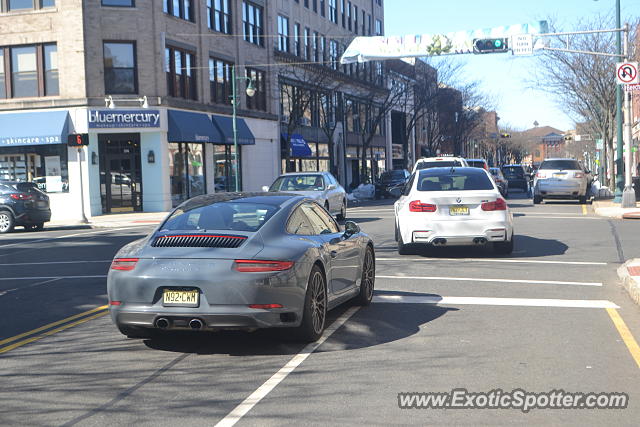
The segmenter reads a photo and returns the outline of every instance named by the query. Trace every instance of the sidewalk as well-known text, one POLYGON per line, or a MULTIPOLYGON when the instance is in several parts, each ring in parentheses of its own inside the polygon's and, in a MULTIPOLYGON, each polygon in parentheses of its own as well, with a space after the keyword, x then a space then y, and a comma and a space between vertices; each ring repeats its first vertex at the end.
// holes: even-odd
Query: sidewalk
POLYGON ((640 259, 635 258, 628 261, 618 268, 618 275, 632 299, 635 303, 640 305, 640 259))
POLYGON ((623 219, 640 219, 640 203, 636 203, 636 208, 622 209, 620 203, 614 203, 613 200, 597 200, 593 202, 593 208, 596 215, 612 218, 623 219))

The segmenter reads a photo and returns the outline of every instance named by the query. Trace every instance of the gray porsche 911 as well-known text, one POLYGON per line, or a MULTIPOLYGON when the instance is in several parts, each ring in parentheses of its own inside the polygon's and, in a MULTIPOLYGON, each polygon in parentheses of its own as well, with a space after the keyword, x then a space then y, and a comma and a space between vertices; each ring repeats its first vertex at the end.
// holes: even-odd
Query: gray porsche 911
POLYGON ((203 330, 275 328, 289 327, 295 338, 305 341, 316 341, 324 331, 327 310, 352 299, 359 305, 368 305, 372 299, 375 277, 375 258, 372 240, 353 222, 346 222, 344 232, 329 213, 314 201, 302 196, 272 192, 268 193, 224 193, 194 197, 178 206, 158 228, 147 237, 128 244, 118 252, 111 265, 107 282, 110 313, 113 321, 122 333, 132 338, 151 338, 160 330, 203 330))

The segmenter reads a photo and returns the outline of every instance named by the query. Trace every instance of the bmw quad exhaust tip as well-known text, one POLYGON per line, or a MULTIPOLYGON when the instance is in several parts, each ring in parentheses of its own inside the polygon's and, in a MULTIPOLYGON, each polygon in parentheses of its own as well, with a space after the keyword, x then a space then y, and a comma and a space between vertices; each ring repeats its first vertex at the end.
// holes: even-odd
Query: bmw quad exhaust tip
POLYGON ((157 328, 162 329, 166 329, 168 328, 170 324, 168 319, 164 318, 160 318, 156 320, 155 325, 157 328))
POLYGON ((203 328, 203 324, 201 320, 197 319, 192 319, 189 323, 190 328, 193 330, 199 330, 203 328))

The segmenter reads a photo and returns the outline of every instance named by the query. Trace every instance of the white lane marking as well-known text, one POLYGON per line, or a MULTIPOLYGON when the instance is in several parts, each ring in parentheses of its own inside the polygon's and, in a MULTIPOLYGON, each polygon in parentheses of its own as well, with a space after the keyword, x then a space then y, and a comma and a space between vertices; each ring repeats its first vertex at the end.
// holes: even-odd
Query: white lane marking
POLYGON ((574 216, 577 214, 574 212, 536 212, 538 213, 530 212, 525 212, 515 211, 511 210, 513 214, 519 214, 527 216, 531 215, 534 216, 544 216, 555 215, 574 216))
POLYGON ((308 344, 301 352, 296 355, 285 365, 221 420, 214 426, 219 427, 230 427, 234 425, 265 397, 281 382, 292 372, 310 355, 321 345, 357 311, 360 307, 351 307, 328 327, 320 339, 316 342, 308 344))
MULTIPOLYGON (((54 240, 71 237, 84 236, 92 234, 101 233, 105 233, 109 232, 129 229, 140 228, 139 226, 134 226, 130 227, 111 228, 99 230, 91 231, 84 233, 78 233, 47 238, 35 240, 30 240, 24 239, 24 242, 18 242, 6 245, 0 245, 0 250, 11 247, 16 246, 47 241, 54 240)), ((0 255, 1 256, 7 256, 5 255, 0 255)))
POLYGON ((527 219, 573 219, 596 220, 603 220, 607 218, 598 217, 578 216, 543 216, 515 215, 514 213, 514 219, 520 219, 530 217, 527 219))
POLYGON ((502 283, 542 284, 564 285, 583 286, 593 286, 600 287, 604 285, 599 282, 584 282, 562 281, 527 280, 515 279, 485 278, 446 277, 432 276, 398 276, 376 275, 376 278, 388 279, 430 280, 455 281, 485 282, 502 283))
POLYGON ((44 262, 40 262, 18 263, 0 263, 0 266, 15 266, 36 265, 47 265, 62 264, 95 263, 111 263, 113 260, 96 260, 92 261, 80 260, 74 261, 66 261, 44 262))
POLYGON ((507 306, 549 307, 572 308, 620 308, 615 304, 606 300, 573 300, 551 299, 502 298, 478 297, 455 297, 423 296, 385 295, 375 295, 372 301, 376 303, 398 303, 450 305, 484 305, 507 306))
POLYGON ((0 281, 13 280, 36 280, 59 279, 70 279, 93 278, 106 278, 108 275, 87 275, 85 276, 52 276, 30 277, 20 277, 0 278, 0 281))
POLYGON ((363 212, 383 212, 394 213, 394 209, 360 209, 354 208, 352 209, 348 209, 348 211, 356 213, 363 212))
POLYGON ((19 288, 7 289, 9 290, 4 291, 0 291, 0 296, 2 296, 9 293, 23 289, 30 288, 53 282, 59 280, 61 280, 57 278, 53 278, 55 279, 50 279, 39 282, 32 284, 19 288))
POLYGON ((544 264, 577 265, 609 265, 605 262, 595 262, 573 261, 552 261, 521 259, 488 259, 479 258, 481 259, 471 258, 382 258, 376 257, 376 261, 431 261, 429 262, 438 261, 454 261, 458 262, 462 261, 469 262, 482 262, 505 263, 521 263, 544 264))

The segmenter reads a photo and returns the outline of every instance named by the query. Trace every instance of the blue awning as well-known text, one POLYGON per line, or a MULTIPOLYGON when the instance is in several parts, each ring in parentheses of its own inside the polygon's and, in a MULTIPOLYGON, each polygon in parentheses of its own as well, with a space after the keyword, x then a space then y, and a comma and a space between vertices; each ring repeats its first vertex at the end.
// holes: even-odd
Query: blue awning
MULTIPOLYGON (((312 151, 303 136, 298 134, 292 134, 290 144, 292 157, 308 157, 312 156, 312 151)), ((282 137, 288 143, 288 134, 284 133, 283 132, 282 137)))
POLYGON ((168 110, 168 142, 203 142, 220 143, 224 138, 217 128, 206 114, 175 110, 168 110))
POLYGON ((19 113, 0 114, 0 147, 13 146, 23 146, 49 144, 66 144, 68 133, 68 111, 58 111, 19 113))
MULTIPOLYGON (((224 137, 224 141, 221 143, 230 144, 234 144, 233 123, 232 117, 213 115, 212 119, 214 123, 218 128, 224 137)), ((237 143, 241 145, 251 145, 255 144, 255 138, 244 119, 238 117, 236 121, 237 129, 237 143)))

